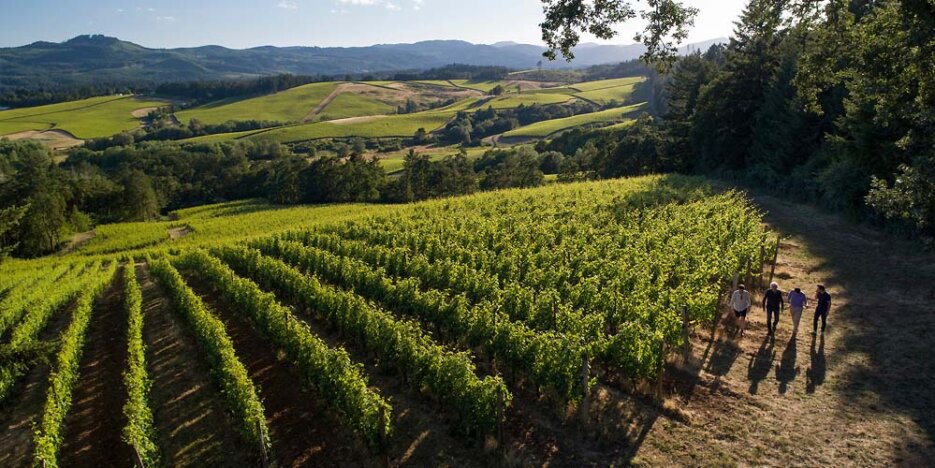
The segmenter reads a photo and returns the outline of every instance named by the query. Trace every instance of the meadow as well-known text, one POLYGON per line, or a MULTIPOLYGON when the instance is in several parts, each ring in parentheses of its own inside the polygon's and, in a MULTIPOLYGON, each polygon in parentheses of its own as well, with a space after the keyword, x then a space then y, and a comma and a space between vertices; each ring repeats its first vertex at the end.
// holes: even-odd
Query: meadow
POLYGON ((299 121, 306 117, 315 107, 339 86, 341 82, 324 82, 307 84, 276 93, 245 99, 239 98, 219 101, 194 108, 181 111, 176 113, 176 117, 181 121, 186 122, 194 118, 206 123, 217 124, 232 120, 263 120, 283 122, 290 122, 299 121))
POLYGON ((619 122, 643 108, 643 103, 620 108, 616 108, 564 118, 544 121, 535 123, 506 132, 502 136, 506 138, 543 138, 572 128, 613 123, 619 122))
POLYGON ((0 111, 0 136, 26 130, 45 130, 53 128, 65 131, 80 139, 97 138, 111 135, 136 128, 140 126, 140 116, 134 116, 133 112, 140 109, 153 108, 164 106, 166 102, 150 99, 140 99, 130 96, 106 96, 43 106, 0 111))

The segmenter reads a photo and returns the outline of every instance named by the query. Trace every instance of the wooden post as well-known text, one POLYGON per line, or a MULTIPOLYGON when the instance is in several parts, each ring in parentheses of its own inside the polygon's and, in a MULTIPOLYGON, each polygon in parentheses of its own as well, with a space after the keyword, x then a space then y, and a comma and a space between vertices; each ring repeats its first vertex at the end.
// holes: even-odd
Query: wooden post
POLYGON ((683 360, 686 364, 689 360, 690 354, 689 329, 689 325, 688 310, 687 306, 683 306, 682 311, 682 326, 683 348, 683 360))
POLYGON ((262 424, 260 420, 257 420, 256 423, 257 428, 257 432, 259 435, 259 439, 261 451, 261 466, 265 468, 269 467, 269 455, 267 451, 266 442, 266 437, 262 429, 262 424))
POLYGON ((134 462, 136 467, 139 468, 145 468, 145 465, 140 454, 138 449, 136 445, 135 444, 131 446, 134 457, 134 462))
POLYGON ((745 286, 750 290, 754 289, 754 286, 752 284, 752 272, 751 263, 752 263, 751 259, 747 259, 745 263, 744 270, 746 271, 745 278, 745 286))
POLYGON ((662 387, 664 371, 665 367, 664 366, 665 361, 667 352, 665 342, 660 343, 660 350, 659 363, 657 372, 658 372, 655 391, 657 400, 662 401, 662 387))
POLYGON ((388 446, 386 434, 386 427, 385 423, 386 407, 381 405, 379 412, 379 440, 380 448, 379 446, 381 462, 384 467, 388 468, 390 465, 388 453, 388 446))
POLYGON ((733 277, 732 283, 732 287, 731 292, 737 290, 739 283, 740 268, 738 267, 733 277))
POLYGON ((761 242, 759 257, 757 272, 757 283, 759 289, 764 290, 765 286, 763 283, 764 276, 765 254, 765 247, 761 242))
POLYGON ((589 409, 589 391, 588 387, 590 371, 588 359, 586 355, 582 355, 582 400, 580 408, 580 415, 582 423, 586 423, 588 421, 589 409))
POLYGON ((779 250, 780 249, 781 237, 777 235, 777 241, 771 268, 769 278, 769 283, 772 283, 774 277, 779 250))

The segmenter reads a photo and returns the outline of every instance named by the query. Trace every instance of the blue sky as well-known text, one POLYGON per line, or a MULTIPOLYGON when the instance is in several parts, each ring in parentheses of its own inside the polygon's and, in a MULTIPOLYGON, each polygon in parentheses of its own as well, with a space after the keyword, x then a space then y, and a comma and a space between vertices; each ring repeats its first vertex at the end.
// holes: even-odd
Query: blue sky
MULTIPOLYGON (((356 46, 380 43, 412 42, 431 39, 460 39, 478 43, 490 43, 507 40, 540 44, 538 25, 542 18, 540 0, 150 0, 0 0, 0 46, 19 46, 39 40, 62 41, 79 34, 98 33, 114 36, 149 47, 178 47, 214 44, 235 48, 243 48, 264 45, 289 46, 356 46)), ((745 0, 683 0, 688 4, 700 8, 701 12, 691 33, 690 42, 729 36, 745 0)), ((619 27, 620 35, 608 43, 631 44, 633 33, 642 27, 637 22, 619 27)))

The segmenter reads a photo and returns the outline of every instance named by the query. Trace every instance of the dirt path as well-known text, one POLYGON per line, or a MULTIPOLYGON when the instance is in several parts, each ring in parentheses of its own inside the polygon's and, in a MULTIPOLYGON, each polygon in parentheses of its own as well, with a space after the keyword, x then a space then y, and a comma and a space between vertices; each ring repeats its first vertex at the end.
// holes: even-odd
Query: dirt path
POLYGON ((62 466, 93 467, 112 465, 132 466, 132 455, 129 447, 121 440, 122 430, 126 424, 122 409, 126 399, 126 391, 122 378, 122 373, 126 366, 127 343, 126 338, 127 320, 122 304, 121 271, 101 298, 96 304, 87 334, 79 371, 79 377, 72 395, 72 405, 66 417, 60 460, 62 466))
POLYGON ((776 277, 782 288, 799 287, 811 295, 816 284, 825 283, 834 299, 826 336, 811 337, 813 309, 804 312, 798 337, 792 339, 790 316, 783 314, 775 339, 766 335, 765 314, 758 306, 753 309, 747 335, 739 341, 720 330, 713 341, 704 336, 695 339, 695 357, 705 356, 698 382, 683 393, 684 406, 694 417, 689 425, 668 421, 654 425, 637 451, 636 461, 652 465, 746 464, 768 466, 852 466, 926 466, 935 455, 935 361, 929 358, 934 341, 935 313, 930 304, 935 297, 935 258, 914 246, 889 239, 874 231, 854 226, 827 212, 759 196, 755 201, 767 212, 766 220, 773 229, 790 237, 782 242, 776 277))
POLYGON ((75 234, 74 234, 67 245, 60 251, 60 255, 64 255, 68 253, 72 252, 78 249, 85 244, 96 237, 96 232, 93 230, 75 234))
MULTIPOLYGON (((0 467, 32 467, 33 457, 33 425, 39 423, 47 395, 50 366, 44 363, 33 367, 14 389, 10 397, 0 409, 0 467)), ((70 322, 73 304, 69 304, 62 313, 58 313, 53 317, 49 327, 41 334, 40 339, 46 341, 57 338, 70 322)))
POLYGON ((232 340, 238 356, 244 363, 263 401, 272 442, 272 451, 280 466, 351 467, 375 466, 376 460, 372 459, 356 437, 321 406, 321 397, 301 384, 302 377, 263 336, 252 328, 248 318, 225 301, 206 293, 208 289, 187 275, 190 286, 202 297, 206 304, 223 321, 232 340))
POLYGON ((235 431, 233 422, 226 411, 223 398, 212 382, 209 368, 201 358, 202 353, 193 337, 181 319, 171 307, 161 287, 153 281, 146 266, 141 264, 135 267, 143 296, 144 327, 143 334, 146 347, 147 368, 152 382, 150 398, 159 445, 165 466, 190 467, 213 466, 240 467, 255 466, 240 437, 235 431))
POLYGON ((317 116, 340 94, 345 90, 345 85, 337 85, 331 92, 303 118, 303 122, 308 122, 312 120, 317 116))

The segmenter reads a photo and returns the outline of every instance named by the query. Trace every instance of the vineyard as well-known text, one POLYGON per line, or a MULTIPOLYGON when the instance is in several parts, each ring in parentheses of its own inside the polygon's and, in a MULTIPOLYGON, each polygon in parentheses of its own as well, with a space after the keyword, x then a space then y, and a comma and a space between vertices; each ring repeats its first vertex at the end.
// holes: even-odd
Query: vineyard
MULTIPOLYGON (((0 439, 0 466, 67 466, 79 463, 74 452, 81 446, 83 464, 157 466, 271 466, 489 465, 503 459, 539 459, 529 434, 575 433, 575 424, 598 425, 588 410, 607 389, 653 404, 667 364, 679 356, 691 331, 711 327, 732 283, 742 278, 758 283, 765 264, 772 260, 777 238, 764 229, 760 213, 742 193, 719 190, 698 178, 653 177, 502 191, 396 207, 362 207, 359 217, 322 211, 325 219, 260 234, 262 218, 249 218, 238 240, 224 230, 214 239, 165 245, 144 240, 115 243, 120 230, 112 230, 109 249, 79 250, 67 256, 4 264, 0 281, 0 419, 9 430, 0 439), (120 405, 95 405, 78 392, 109 381, 120 405), (120 450, 102 443, 108 436, 123 441, 120 450), (102 333, 119 334, 119 339, 96 343, 102 333), (89 359, 93 356, 119 356, 117 360, 89 359), (104 331, 112 320, 120 329, 104 331)), ((230 213, 248 214, 265 207, 243 202, 224 208, 195 209, 181 215, 204 220, 230 213)))

